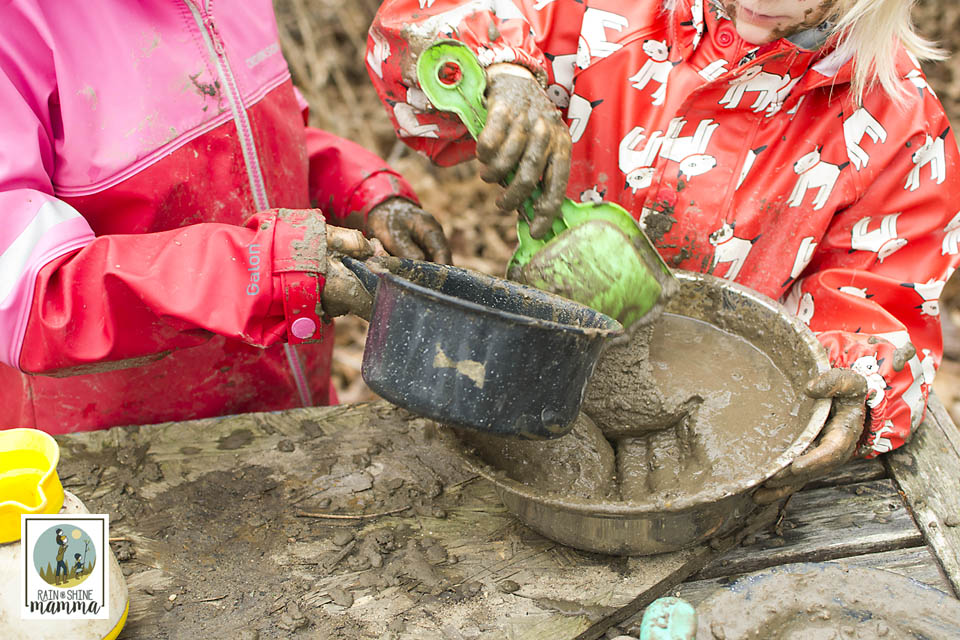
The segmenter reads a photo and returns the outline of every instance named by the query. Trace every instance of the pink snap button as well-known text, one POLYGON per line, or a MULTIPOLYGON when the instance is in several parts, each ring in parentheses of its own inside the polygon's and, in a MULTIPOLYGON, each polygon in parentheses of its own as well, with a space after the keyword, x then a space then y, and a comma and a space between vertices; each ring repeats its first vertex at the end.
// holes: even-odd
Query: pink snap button
POLYGON ((734 43, 733 27, 726 25, 719 28, 716 38, 717 43, 721 46, 729 46, 734 43))
POLYGON ((302 340, 307 339, 314 335, 316 328, 316 323, 311 319, 306 317, 302 317, 295 320, 291 325, 291 333, 297 338, 302 340))

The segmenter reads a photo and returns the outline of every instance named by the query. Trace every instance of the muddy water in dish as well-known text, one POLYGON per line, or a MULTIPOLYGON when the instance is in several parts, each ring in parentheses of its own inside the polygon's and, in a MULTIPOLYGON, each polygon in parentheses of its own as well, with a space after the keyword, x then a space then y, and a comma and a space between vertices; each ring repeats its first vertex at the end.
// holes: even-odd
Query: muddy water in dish
POLYGON ((665 398, 665 407, 686 406, 685 417, 664 429, 638 438, 619 439, 618 453, 623 499, 643 500, 652 493, 693 494, 714 485, 725 485, 765 465, 787 448, 797 435, 795 417, 799 407, 799 400, 788 379, 762 352, 741 337, 727 333, 705 322, 673 314, 665 314, 655 328, 649 350, 653 379, 665 398))
POLYGON ((548 492, 590 499, 664 502, 719 487, 732 487, 737 481, 765 466, 788 447, 798 435, 797 413, 800 402, 788 379, 765 354, 744 339, 699 320, 666 313, 654 328, 635 333, 631 341, 607 350, 590 384, 590 392, 572 433, 550 441, 526 441, 471 432, 459 434, 484 461, 515 480, 548 492))

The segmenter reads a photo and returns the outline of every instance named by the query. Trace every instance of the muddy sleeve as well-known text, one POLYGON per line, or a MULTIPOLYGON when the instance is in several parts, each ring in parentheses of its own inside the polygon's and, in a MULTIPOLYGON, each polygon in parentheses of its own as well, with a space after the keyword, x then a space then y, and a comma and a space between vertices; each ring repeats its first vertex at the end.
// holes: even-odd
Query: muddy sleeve
POLYGON ((309 126, 310 106, 300 90, 294 86, 294 94, 300 108, 305 128, 305 142, 308 159, 308 188, 312 205, 322 210, 327 220, 333 224, 339 224, 350 215, 356 213, 361 215, 364 221, 372 208, 391 197, 401 197, 420 204, 412 188, 400 173, 393 169, 380 157, 358 144, 323 130, 309 126))
POLYGON ((473 139, 455 116, 433 110, 416 81, 415 64, 420 51, 440 39, 456 39, 471 47, 483 67, 506 61, 528 67, 548 88, 548 92, 561 109, 566 106, 572 86, 585 3, 575 0, 472 0, 468 2, 453 0, 386 0, 380 7, 369 32, 366 61, 369 74, 400 138, 411 147, 423 153, 442 166, 449 166, 474 157, 475 147, 473 139))
MULTIPOLYGON (((878 119, 885 127, 884 155, 872 153, 869 163, 858 168, 859 192, 852 205, 836 214, 803 277, 790 292, 801 315, 818 335, 835 366, 852 368, 866 377, 872 397, 868 397, 868 419, 860 451, 869 458, 902 445, 922 420, 931 383, 943 353, 938 299, 947 279, 960 262, 960 214, 956 213, 960 196, 960 165, 956 143, 940 104, 927 90, 921 102, 903 111, 892 106, 878 119)), ((875 104, 872 112, 883 114, 884 107, 875 104)))
MULTIPOLYGON (((41 249, 59 233, 59 224, 33 236, 38 226, 28 226, 25 242, 34 245, 35 262, 19 267, 22 287, 16 294, 23 314, 20 332, 8 324, 4 333, 5 363, 30 373, 69 374, 134 366, 155 355, 200 344, 216 333, 261 348, 282 340, 301 342, 288 328, 294 321, 307 316, 320 328, 319 292, 322 288, 320 253, 305 249, 315 243, 304 217, 320 218, 319 212, 281 210, 258 213, 245 226, 205 223, 157 233, 90 237, 80 246, 47 258, 41 249)), ((70 220, 84 220, 55 199, 34 197, 44 202, 33 216, 45 222, 48 211, 71 214, 70 220)), ((9 192, 0 194, 0 202, 4 201, 9 192)))
POLYGON ((306 127, 306 142, 309 161, 309 184, 311 201, 324 212, 330 222, 334 224, 353 213, 358 213, 365 217, 373 207, 391 197, 400 196, 417 203, 415 193, 405 179, 376 155, 358 144, 319 129, 306 127))

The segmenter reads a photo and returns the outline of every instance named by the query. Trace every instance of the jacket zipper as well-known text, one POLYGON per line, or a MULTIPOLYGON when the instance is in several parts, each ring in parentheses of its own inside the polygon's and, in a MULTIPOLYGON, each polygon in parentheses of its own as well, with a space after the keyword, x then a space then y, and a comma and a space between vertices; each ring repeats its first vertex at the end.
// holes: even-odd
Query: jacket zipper
MULTIPOLYGON (((211 0, 203 0, 202 6, 193 0, 184 0, 199 28, 205 44, 216 60, 218 75, 229 104, 235 124, 256 209, 262 211, 269 209, 269 202, 248 115, 225 51, 225 47, 212 13, 211 0)), ((313 406, 312 396, 299 355, 291 344, 285 342, 284 349, 303 406, 313 406)))

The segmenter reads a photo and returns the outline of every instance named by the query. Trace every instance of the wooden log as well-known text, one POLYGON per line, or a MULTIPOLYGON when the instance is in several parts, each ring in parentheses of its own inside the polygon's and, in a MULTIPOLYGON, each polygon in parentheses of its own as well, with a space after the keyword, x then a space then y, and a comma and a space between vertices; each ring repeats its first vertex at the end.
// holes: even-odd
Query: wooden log
POLYGON ((902 447, 886 455, 885 460, 892 476, 903 493, 916 521, 943 567, 952 585, 955 594, 960 594, 960 434, 939 400, 931 393, 928 403, 925 421, 918 427, 912 440, 902 447))

